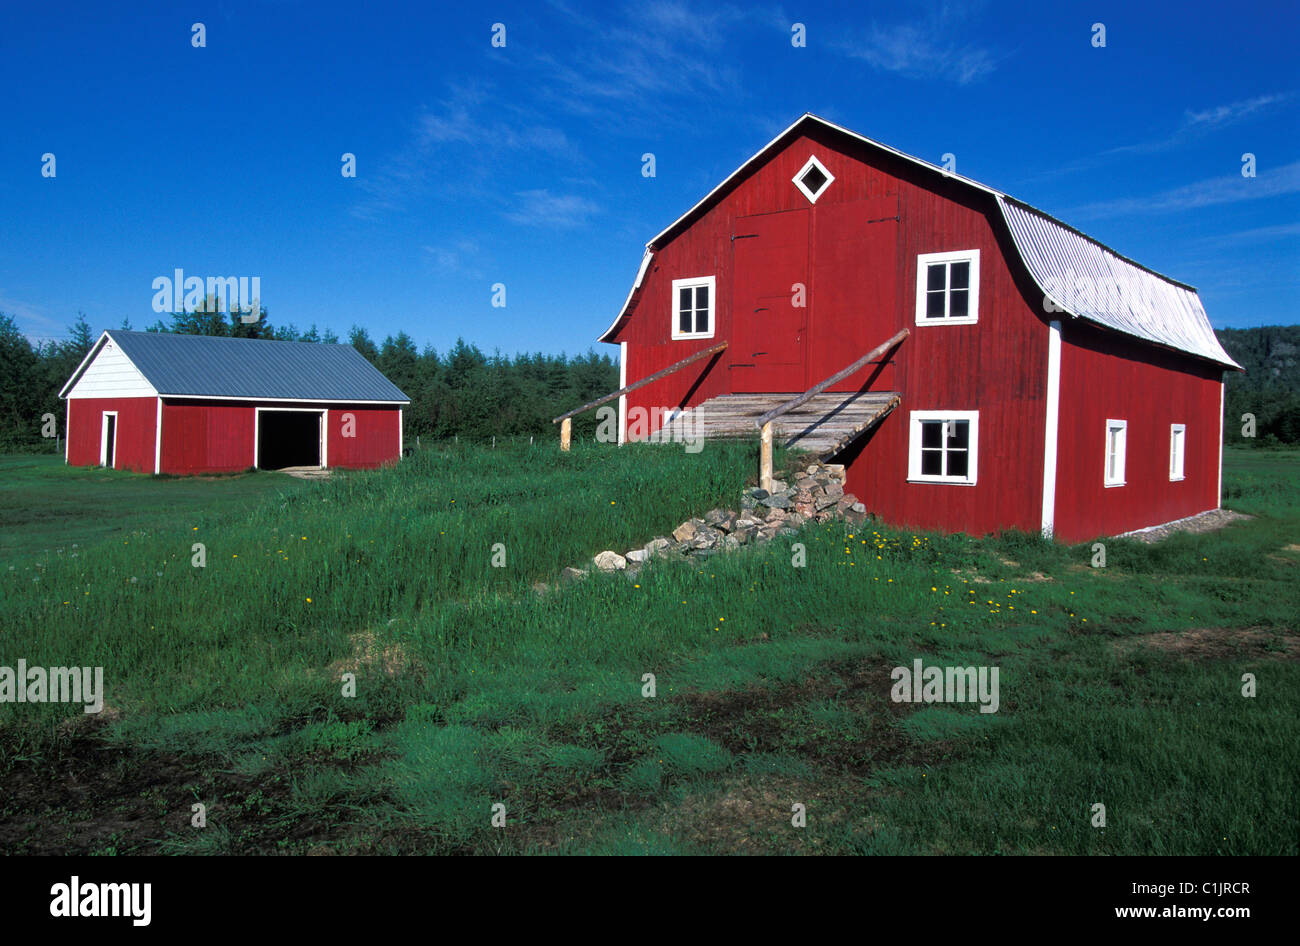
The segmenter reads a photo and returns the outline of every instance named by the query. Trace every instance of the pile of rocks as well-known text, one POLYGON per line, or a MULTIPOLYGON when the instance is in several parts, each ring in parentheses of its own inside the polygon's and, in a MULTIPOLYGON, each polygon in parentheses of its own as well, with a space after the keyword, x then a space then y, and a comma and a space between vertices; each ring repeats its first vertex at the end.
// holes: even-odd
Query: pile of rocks
MULTIPOLYGON (((747 488, 742 494, 739 511, 715 509, 698 518, 689 519, 674 529, 670 537, 657 537, 644 546, 621 555, 613 551, 604 551, 595 556, 591 567, 603 571, 635 571, 650 558, 660 556, 709 556, 745 545, 795 533, 804 523, 842 519, 859 526, 867 516, 865 506, 844 489, 844 469, 843 465, 814 463, 807 466, 788 482, 774 480, 771 492, 758 487, 747 488)), ((588 569, 566 568, 562 577, 574 580, 584 575, 588 569)))

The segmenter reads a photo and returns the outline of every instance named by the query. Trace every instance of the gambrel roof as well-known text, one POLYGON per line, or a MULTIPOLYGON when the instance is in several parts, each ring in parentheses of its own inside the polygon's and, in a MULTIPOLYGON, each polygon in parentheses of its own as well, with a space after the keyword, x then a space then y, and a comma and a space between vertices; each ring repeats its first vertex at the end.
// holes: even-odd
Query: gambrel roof
POLYGON ((351 345, 280 341, 116 330, 104 332, 59 394, 66 397, 110 339, 160 396, 249 400, 287 400, 358 403, 407 404, 410 399, 351 345))
POLYGON ((655 251, 718 201, 740 177, 763 162, 786 141, 813 124, 902 159, 991 196, 996 202, 1021 260, 1037 286, 1065 314, 1152 343, 1230 367, 1241 369, 1219 344, 1195 288, 1152 271, 1047 214, 992 188, 866 137, 807 112, 648 243, 635 282, 617 317, 599 339, 605 342, 629 314, 655 251))

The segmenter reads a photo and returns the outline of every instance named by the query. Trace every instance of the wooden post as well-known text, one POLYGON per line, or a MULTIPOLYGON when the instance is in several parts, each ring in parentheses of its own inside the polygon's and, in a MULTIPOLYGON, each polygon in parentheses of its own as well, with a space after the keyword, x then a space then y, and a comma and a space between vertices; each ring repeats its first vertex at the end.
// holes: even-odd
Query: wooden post
POLYGON ((568 452, 570 449, 571 440, 572 422, 572 418, 564 418, 561 423, 560 440, 560 447, 563 452, 568 452))
POLYGON ((760 488, 771 492, 773 483, 773 439, 772 422, 770 421, 763 425, 761 433, 760 472, 760 488))

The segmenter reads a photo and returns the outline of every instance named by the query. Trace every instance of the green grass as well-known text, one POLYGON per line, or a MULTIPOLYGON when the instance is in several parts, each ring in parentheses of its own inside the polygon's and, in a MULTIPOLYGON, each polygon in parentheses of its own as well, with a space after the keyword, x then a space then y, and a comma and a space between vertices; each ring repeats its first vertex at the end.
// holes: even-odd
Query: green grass
POLYGON ((696 456, 675 448, 430 448, 394 469, 305 484, 265 474, 192 482, 73 470, 29 458, 0 461, 20 481, 0 491, 0 664, 103 665, 112 718, 86 736, 68 735, 69 706, 0 704, 0 769, 29 787, 0 805, 0 849, 83 849, 42 829, 7 829, 46 805, 69 824, 100 819, 116 799, 157 793, 156 829, 118 839, 116 850, 224 853, 312 850, 428 852, 1297 853, 1300 679, 1294 643, 1300 532, 1300 453, 1228 450, 1226 503, 1258 517, 1210 535, 1178 535, 1156 545, 1109 539, 1106 569, 1090 569, 1091 544, 1067 548, 1017 533, 978 539, 826 524, 741 552, 688 562, 658 561, 635 578, 599 576, 537 594, 532 586, 608 547, 623 552, 714 506, 732 506, 755 464, 752 445, 713 444, 696 456), (924 662, 1000 667, 1001 710, 892 703, 888 669, 924 662), (123 760, 95 804, 57 799, 57 780, 39 774, 106 742, 123 760), (1142 645, 1142 635, 1195 628, 1254 629, 1188 655, 1142 645), (193 799, 212 805, 208 829, 187 826, 193 799), (790 827, 793 803, 807 805, 808 827, 790 827), (1245 672, 1257 676, 1258 697, 1239 695, 1245 672), (1108 827, 1091 827, 1092 804, 1106 805, 1108 827), (794 542, 807 546, 807 568, 791 567, 794 542), (343 673, 356 673, 356 698, 342 696, 343 673), (205 544, 207 567, 192 567, 193 543, 205 544), (494 804, 505 805, 507 828, 490 826, 494 804), (642 697, 644 674, 654 674, 657 696, 642 697), (131 772, 155 771, 142 789, 131 772))

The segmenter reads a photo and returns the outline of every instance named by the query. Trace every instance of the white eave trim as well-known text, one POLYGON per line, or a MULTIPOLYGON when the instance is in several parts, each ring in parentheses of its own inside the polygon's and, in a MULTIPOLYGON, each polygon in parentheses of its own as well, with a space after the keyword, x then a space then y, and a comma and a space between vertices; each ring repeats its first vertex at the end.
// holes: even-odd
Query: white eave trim
POLYGON ((641 286, 654 253, 648 247, 645 251, 635 280, 618 314, 609 327, 598 337, 597 341, 605 341, 607 336, 611 333, 623 318, 626 313, 635 293, 641 286))
POLYGON ((162 392, 159 397, 181 400, 291 403, 330 405, 371 405, 397 407, 411 404, 409 400, 391 401, 362 400, 346 398, 293 398, 273 396, 248 397, 242 396, 219 396, 162 392))

